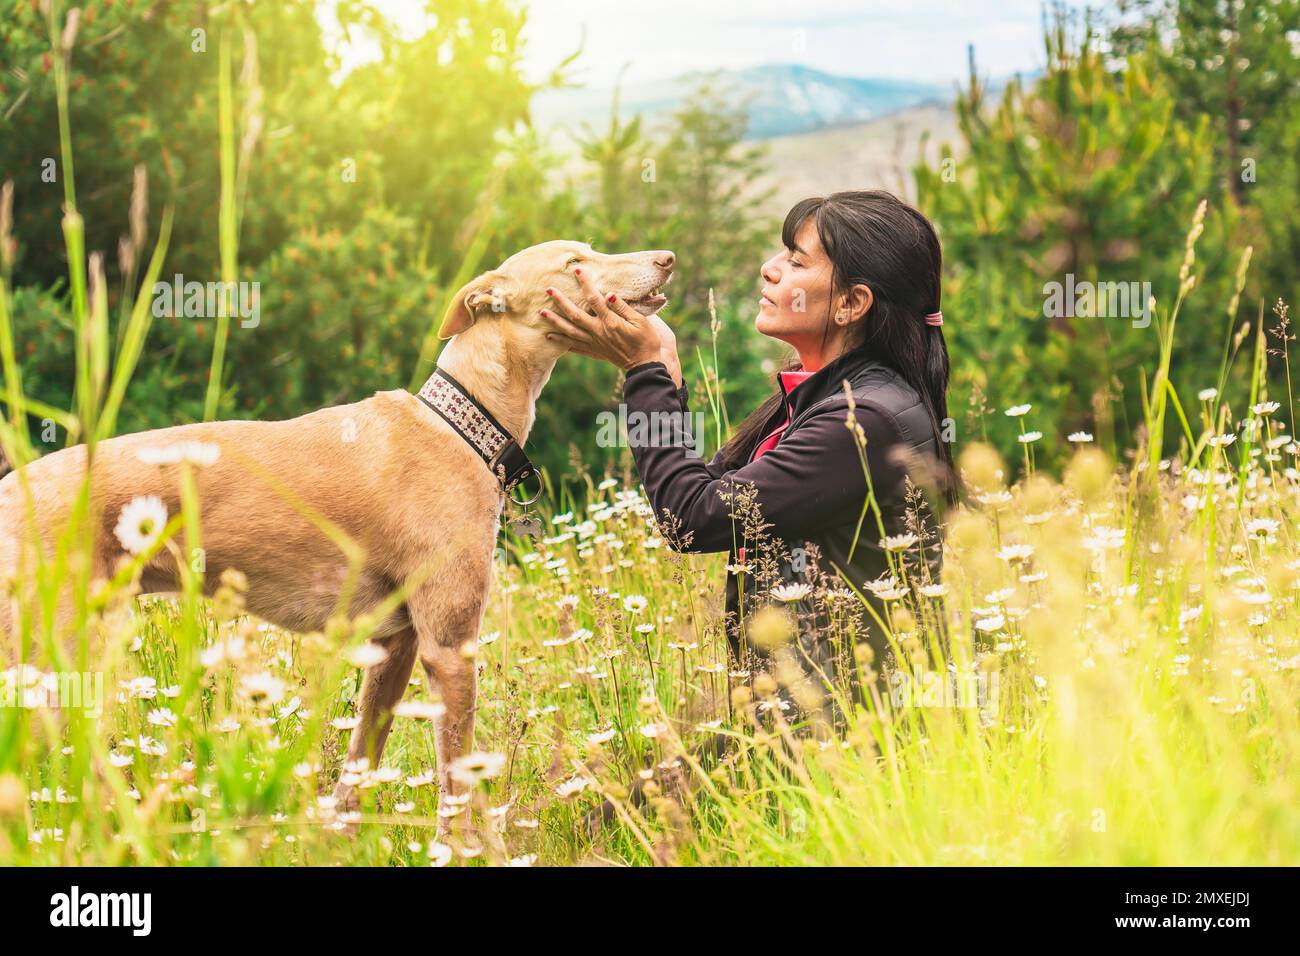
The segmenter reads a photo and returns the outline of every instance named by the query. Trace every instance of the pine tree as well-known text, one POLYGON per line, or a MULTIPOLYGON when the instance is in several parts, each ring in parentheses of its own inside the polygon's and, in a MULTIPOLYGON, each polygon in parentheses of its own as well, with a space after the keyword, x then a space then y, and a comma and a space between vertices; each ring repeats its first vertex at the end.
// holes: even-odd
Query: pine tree
MULTIPOLYGON (((1042 448, 1049 454, 1065 450, 1059 439, 1075 429, 1098 433, 1097 438, 1127 448, 1140 415, 1139 366, 1149 366, 1157 351, 1156 323, 1134 313, 1147 303, 1130 303, 1127 316, 1095 317, 1052 307, 1048 284, 1151 283, 1151 293, 1166 306, 1171 302, 1187 224, 1215 175, 1209 119, 1180 120, 1170 88, 1141 56, 1108 62, 1091 20, 1075 25, 1060 14, 1045 34, 1047 72, 1034 83, 1011 82, 994 105, 974 70, 956 105, 964 155, 945 146, 938 167, 917 167, 918 203, 939 225, 945 253, 944 310, 952 325, 955 409, 976 389, 997 408, 1030 402, 1045 434, 1042 448)), ((1193 303, 1180 319, 1180 339, 1204 348, 1206 369, 1217 355, 1220 312, 1197 314, 1193 303)), ((1224 216, 1212 216, 1198 252, 1214 264, 1222 260, 1224 216)), ((990 437, 1019 458, 1014 422, 994 415, 990 437)), ((1187 387, 1205 385, 1196 359, 1180 367, 1187 387)))

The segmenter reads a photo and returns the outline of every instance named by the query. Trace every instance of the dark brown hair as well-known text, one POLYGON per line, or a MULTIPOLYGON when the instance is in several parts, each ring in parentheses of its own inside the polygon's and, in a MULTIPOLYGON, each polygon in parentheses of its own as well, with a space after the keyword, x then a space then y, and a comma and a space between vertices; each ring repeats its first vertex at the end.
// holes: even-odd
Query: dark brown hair
MULTIPOLYGON (((885 190, 841 191, 825 197, 800 200, 787 214, 782 229, 782 242, 792 250, 798 229, 812 216, 820 241, 832 265, 832 297, 860 283, 871 289, 874 303, 860 322, 864 334, 849 351, 865 353, 894 369, 917 391, 932 417, 941 473, 935 479, 950 502, 956 491, 951 450, 942 437, 941 423, 948 417, 946 392, 949 378, 949 358, 942 327, 927 325, 926 315, 940 310, 942 253, 936 231, 925 215, 885 190)), ((778 390, 738 426, 736 433, 720 450, 727 468, 743 467, 760 436, 759 432, 780 406, 784 395, 778 390)), ((831 320, 828 308, 823 336, 829 333, 831 320)), ((799 368, 797 356, 785 370, 799 368)))

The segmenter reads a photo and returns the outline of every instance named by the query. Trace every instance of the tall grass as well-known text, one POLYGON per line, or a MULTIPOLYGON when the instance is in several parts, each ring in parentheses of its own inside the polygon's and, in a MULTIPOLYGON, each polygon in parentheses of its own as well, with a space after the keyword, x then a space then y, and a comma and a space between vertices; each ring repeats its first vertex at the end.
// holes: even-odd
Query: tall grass
MULTIPOLYGON (((0 858, 22 864, 837 864, 1293 864, 1300 861, 1300 567, 1294 540, 1300 513, 1299 447, 1268 400, 1262 313, 1252 327, 1251 406, 1233 413, 1222 393, 1241 341, 1233 299, 1221 381, 1195 405, 1181 400, 1169 381, 1178 306, 1193 289, 1195 224, 1173 309, 1160 323, 1161 357, 1146 398, 1148 443, 1122 468, 1085 443, 1060 480, 1036 471, 1027 441, 1025 476, 1008 487, 1006 466, 989 447, 972 443, 960 457, 968 501, 947 516, 943 583, 884 587, 889 635, 914 682, 853 707, 841 734, 810 732, 781 701, 842 692, 781 670, 749 681, 733 670, 721 631, 723 557, 677 555, 667 545, 640 490, 612 480, 561 489, 545 512, 549 534, 537 540, 504 537, 484 633, 473 648, 481 673, 476 783, 467 802, 441 806, 471 823, 449 846, 434 839, 439 813, 427 692, 417 684, 407 697, 380 767, 342 766, 365 658, 354 654, 371 626, 341 611, 323 633, 292 635, 242 615, 243 579, 227 573, 211 602, 187 561, 179 600, 133 597, 140 566, 156 550, 199 547, 202 514, 190 466, 182 470, 182 506, 154 545, 107 581, 89 581, 89 547, 97 524, 86 488, 62 540, 18 581, 44 615, 25 614, 2 647, 11 687, 75 669, 103 672, 109 694, 103 715, 0 707, 0 858), (66 660, 49 613, 63 588, 76 593, 75 661, 66 660), (342 815, 328 795, 342 773, 362 788, 360 817, 342 815), (989 697, 946 699, 944 674, 983 682, 989 697), (591 835, 583 820, 601 798, 611 801, 615 820, 591 835), (719 734, 731 741, 724 761, 703 761, 696 745, 719 734), (1171 408, 1182 438, 1171 454, 1161 444, 1171 408), (640 776, 647 801, 632 801, 628 784, 640 776)), ((103 271, 84 255, 76 212, 65 82, 59 82, 78 391, 72 412, 49 408, 23 394, 9 308, 8 260, 0 277, 0 353, 7 410, 0 442, 17 465, 32 459, 26 415, 53 415, 89 447, 111 435, 149 325, 144 296, 129 306, 112 363, 103 271)), ((222 95, 222 277, 235 270, 232 98, 222 95)), ((878 666, 865 646, 861 611, 841 617, 853 667, 868 686, 878 666)), ((712 370, 700 358, 719 442, 723 433, 715 336, 712 370)), ((167 217, 142 283, 150 289, 166 256, 167 217)), ((214 410, 223 359, 214 352, 208 413, 214 410)), ((829 586, 812 599, 843 602, 844 591, 829 586)), ((22 470, 8 480, 27 501, 22 470)), ((50 16, 55 50, 64 35, 50 16)))

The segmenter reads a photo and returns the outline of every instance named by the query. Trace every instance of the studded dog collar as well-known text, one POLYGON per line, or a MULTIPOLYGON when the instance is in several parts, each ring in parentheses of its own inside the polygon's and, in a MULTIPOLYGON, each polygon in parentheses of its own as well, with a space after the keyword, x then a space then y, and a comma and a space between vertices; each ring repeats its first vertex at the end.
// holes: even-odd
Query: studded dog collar
POLYGON ((481 457, 507 494, 523 481, 537 474, 536 468, 520 446, 503 426, 453 377, 440 367, 436 369, 417 393, 418 397, 449 424, 481 457))

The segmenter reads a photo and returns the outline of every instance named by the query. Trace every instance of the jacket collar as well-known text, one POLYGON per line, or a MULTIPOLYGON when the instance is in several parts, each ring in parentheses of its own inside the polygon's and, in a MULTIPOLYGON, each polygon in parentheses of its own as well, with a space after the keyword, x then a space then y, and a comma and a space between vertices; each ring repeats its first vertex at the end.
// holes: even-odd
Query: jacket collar
POLYGON ((806 408, 842 389, 844 380, 853 381, 859 370, 879 363, 862 349, 856 349, 841 355, 807 378, 795 388, 789 388, 779 372, 776 376, 778 386, 785 397, 785 405, 791 421, 806 408))

